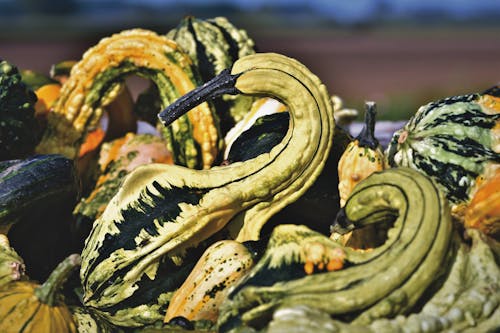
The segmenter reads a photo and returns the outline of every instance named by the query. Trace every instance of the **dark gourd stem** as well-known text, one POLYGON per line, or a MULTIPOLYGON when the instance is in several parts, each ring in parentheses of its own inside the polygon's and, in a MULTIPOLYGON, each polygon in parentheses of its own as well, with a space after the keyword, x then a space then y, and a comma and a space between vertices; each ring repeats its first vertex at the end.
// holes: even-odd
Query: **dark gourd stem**
POLYGON ((53 306, 56 300, 56 296, 59 289, 69 276, 72 271, 81 264, 81 259, 80 255, 76 254, 72 254, 66 258, 60 263, 58 265, 50 275, 46 281, 40 286, 36 288, 34 292, 39 301, 48 305, 53 306))
POLYGON ((364 127, 356 138, 358 141, 358 147, 367 147, 372 149, 376 149, 379 145, 379 143, 374 134, 375 130, 376 107, 376 103, 372 101, 366 101, 365 106, 364 127))
POLYGON ((229 69, 225 69, 218 75, 206 83, 183 96, 159 113, 158 117, 165 127, 169 125, 178 118, 186 113, 193 108, 209 99, 212 99, 220 96, 224 94, 239 94, 240 92, 235 86, 236 80, 241 74, 233 75, 231 74, 229 69))
POLYGON ((344 207, 337 214, 333 223, 330 227, 330 232, 333 233, 337 233, 342 235, 347 233, 355 229, 355 226, 353 222, 347 218, 344 207))

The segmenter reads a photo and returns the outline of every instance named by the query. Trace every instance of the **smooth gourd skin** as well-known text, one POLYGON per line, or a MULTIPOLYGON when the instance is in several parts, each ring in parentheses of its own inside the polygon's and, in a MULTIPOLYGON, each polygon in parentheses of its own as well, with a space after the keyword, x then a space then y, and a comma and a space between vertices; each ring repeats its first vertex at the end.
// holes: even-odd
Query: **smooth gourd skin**
MULTIPOLYGON (((72 159, 76 157, 87 132, 97 127, 105 107, 116 97, 126 76, 135 74, 150 79, 158 86, 163 107, 196 87, 200 82, 199 75, 189 56, 180 50, 175 42, 148 30, 138 29, 130 29, 103 39, 85 53, 80 61, 72 67, 71 74, 62 87, 61 94, 48 118, 48 126, 41 141, 36 150, 39 153, 58 153, 72 159)), ((169 141, 176 163, 193 168, 209 168, 219 153, 222 142, 217 125, 217 118, 211 106, 205 103, 200 105, 189 115, 183 117, 171 127, 162 129, 162 133, 169 141)))
POLYGON ((452 205, 468 202, 477 182, 480 181, 486 169, 500 165, 500 87, 494 87, 480 94, 472 94, 452 97, 433 102, 421 107, 403 128, 395 133, 387 149, 386 155, 389 166, 404 166, 413 168, 431 177, 446 194, 448 199, 452 205))
POLYGON ((7 233, 11 244, 25 261, 29 277, 41 281, 45 280, 50 273, 62 259, 76 250, 70 223, 71 219, 71 212, 76 203, 80 187, 73 161, 60 155, 35 155, 22 160, 14 160, 2 163, 6 168, 0 167, 0 231, 7 233), (38 239, 44 241, 32 241, 38 239))
MULTIPOLYGON (((111 201, 101 217, 96 221, 82 253, 83 260, 80 275, 84 291, 84 304, 95 308, 115 324, 139 326, 163 317, 165 305, 168 301, 168 291, 177 288, 185 277, 185 265, 181 265, 183 255, 191 253, 190 249, 224 228, 238 241, 258 239, 260 231, 270 217, 301 196, 314 182, 322 170, 331 146, 334 128, 333 110, 325 86, 301 64, 294 60, 277 54, 258 54, 240 59, 234 64, 229 80, 226 72, 219 77, 231 90, 251 95, 271 95, 283 101, 290 109, 290 128, 283 140, 269 152, 246 161, 208 170, 194 170, 181 167, 155 164, 139 167, 127 177, 121 189, 111 201)), ((167 114, 173 110, 188 111, 192 106, 192 96, 201 96, 198 103, 210 95, 210 90, 218 90, 217 80, 205 85, 169 107, 167 114)), ((179 115, 175 113, 170 120, 179 115)))
POLYGON ((367 252, 359 252, 335 243, 323 236, 322 245, 331 248, 341 248, 345 253, 346 268, 340 270, 306 275, 303 268, 303 259, 297 254, 304 245, 304 236, 308 233, 299 227, 278 226, 271 237, 267 251, 243 281, 235 287, 222 307, 218 322, 221 331, 225 332, 239 326, 261 327, 266 325, 272 314, 279 307, 300 305, 318 309, 332 316, 361 324, 368 323, 378 318, 391 317, 410 310, 440 273, 447 260, 452 228, 447 202, 443 195, 427 177, 410 168, 398 168, 372 174, 358 185, 339 214, 332 230, 342 233, 371 224, 379 225, 392 222, 393 226, 388 230, 386 243, 367 252), (281 239, 277 243, 272 239, 281 239))

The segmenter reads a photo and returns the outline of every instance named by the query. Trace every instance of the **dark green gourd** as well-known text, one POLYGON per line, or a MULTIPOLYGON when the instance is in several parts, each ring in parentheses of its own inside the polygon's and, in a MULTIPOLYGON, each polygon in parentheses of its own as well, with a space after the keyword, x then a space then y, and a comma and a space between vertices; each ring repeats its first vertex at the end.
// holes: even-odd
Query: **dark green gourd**
POLYGON ((4 60, 0 59, 0 161, 25 157, 32 153, 40 138, 40 132, 39 125, 35 118, 35 112, 34 105, 37 100, 35 93, 22 81, 22 77, 16 66, 4 60))
POLYGON ((9 235, 10 243, 24 259, 29 277, 43 281, 48 275, 62 259, 73 251, 73 243, 71 227, 71 211, 76 203, 79 190, 79 184, 74 166, 73 161, 59 155, 36 155, 23 160, 18 160, 3 162, 7 167, 0 167, 0 228, 9 235))

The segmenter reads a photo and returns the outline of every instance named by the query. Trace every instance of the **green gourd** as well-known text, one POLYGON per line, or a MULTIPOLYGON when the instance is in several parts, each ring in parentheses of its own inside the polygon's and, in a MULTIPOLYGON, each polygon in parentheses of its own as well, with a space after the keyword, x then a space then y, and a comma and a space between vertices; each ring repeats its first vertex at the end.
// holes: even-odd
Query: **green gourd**
POLYGON ((275 228, 263 256, 242 282, 233 289, 222 307, 218 322, 219 330, 224 333, 240 326, 259 328, 266 326, 274 311, 280 307, 306 306, 321 310, 336 318, 366 324, 378 318, 389 318, 405 312, 412 308, 443 270, 451 244, 451 218, 446 199, 429 178, 410 168, 396 168, 373 174, 359 183, 338 215, 331 231, 343 233, 372 224, 385 228, 389 225, 386 242, 370 251, 357 251, 334 242, 325 236, 314 232, 303 226, 281 225, 275 228), (341 250, 345 255, 343 269, 330 271, 318 270, 311 274, 307 267, 307 250, 310 243, 322 245, 325 259, 331 260, 341 250))
POLYGON ((406 166, 420 171, 433 179, 444 192, 452 205, 468 202, 471 198, 473 190, 488 168, 500 166, 500 87, 494 87, 482 93, 451 97, 427 104, 421 107, 402 129, 395 133, 387 149, 386 156, 390 167, 406 166))
MULTIPOLYGON (((232 66, 235 61, 242 57, 255 53, 255 44, 244 29, 236 28, 226 17, 218 17, 206 19, 199 19, 192 16, 186 16, 176 27, 168 32, 166 36, 176 42, 191 58, 199 70, 202 81, 206 82, 213 78, 223 70, 232 66)), ((250 96, 236 95, 237 96, 225 95, 212 100, 220 120, 221 134, 225 135, 229 129, 239 122, 250 109, 254 98, 250 96)))
POLYGON ((205 100, 224 93, 236 93, 274 96, 288 106, 290 114, 290 127, 282 141, 269 152, 243 162, 204 170, 196 170, 170 165, 152 164, 135 169, 125 180, 119 192, 113 197, 100 218, 96 220, 82 252, 82 265, 80 276, 84 291, 83 304, 93 307, 114 324, 126 326, 141 326, 163 318, 171 294, 183 281, 192 267, 186 264, 195 247, 219 232, 227 232, 228 236, 240 242, 259 239, 261 230, 269 218, 300 197, 314 182, 321 172, 329 155, 334 129, 333 109, 326 88, 308 69, 297 61, 278 54, 257 54, 241 58, 233 65, 232 74, 227 71, 181 98, 159 115, 166 125, 205 100))

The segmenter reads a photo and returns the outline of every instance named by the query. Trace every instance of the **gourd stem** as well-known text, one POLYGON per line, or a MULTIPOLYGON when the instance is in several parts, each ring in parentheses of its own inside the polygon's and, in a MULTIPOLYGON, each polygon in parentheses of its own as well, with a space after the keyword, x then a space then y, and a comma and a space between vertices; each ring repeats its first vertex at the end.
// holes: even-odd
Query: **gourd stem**
POLYGON ((53 306, 56 300, 56 296, 59 289, 69 276, 72 271, 81 264, 81 258, 79 254, 72 254, 63 260, 54 270, 50 275, 46 281, 40 286, 36 288, 34 292, 39 301, 48 305, 53 306))
POLYGON ((365 102, 365 107, 364 124, 363 128, 359 134, 356 138, 358 141, 358 147, 367 147, 372 149, 376 149, 379 145, 379 143, 374 134, 375 132, 376 105, 376 103, 372 101, 365 102))
POLYGON ((232 75, 229 69, 224 70, 218 75, 201 86, 193 90, 180 98, 158 114, 158 117, 165 127, 169 125, 178 118, 186 113, 193 108, 209 99, 212 99, 220 96, 224 94, 231 94, 233 95, 241 93, 235 86, 236 80, 241 74, 232 75))

